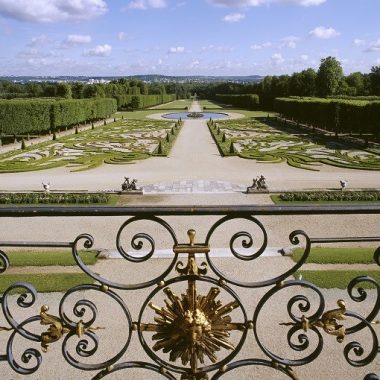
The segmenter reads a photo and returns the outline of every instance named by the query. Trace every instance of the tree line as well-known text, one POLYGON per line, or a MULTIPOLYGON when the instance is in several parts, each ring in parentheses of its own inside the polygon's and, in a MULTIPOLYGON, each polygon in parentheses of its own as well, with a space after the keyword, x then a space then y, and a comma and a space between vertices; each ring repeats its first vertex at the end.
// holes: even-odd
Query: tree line
POLYGON ((264 77, 262 81, 255 83, 236 83, 232 82, 193 84, 193 91, 197 93, 200 98, 216 99, 216 94, 257 94, 260 99, 260 108, 265 109, 272 110, 274 105, 274 100, 279 97, 299 96, 304 97, 343 97, 347 98, 366 97, 380 97, 380 66, 373 66, 368 74, 359 72, 355 72, 345 76, 340 62, 335 57, 328 57, 321 60, 318 70, 311 68, 306 69, 300 72, 296 72, 291 75, 269 75, 264 77))

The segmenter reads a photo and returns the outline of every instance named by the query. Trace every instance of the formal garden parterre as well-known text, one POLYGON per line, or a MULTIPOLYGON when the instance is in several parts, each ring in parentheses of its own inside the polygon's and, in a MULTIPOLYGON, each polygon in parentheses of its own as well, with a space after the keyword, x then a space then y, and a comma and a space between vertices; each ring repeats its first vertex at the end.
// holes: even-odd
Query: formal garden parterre
POLYGON ((254 159, 261 162, 276 163, 285 162, 291 166, 302 169, 318 171, 323 164, 344 168, 367 170, 380 170, 380 157, 374 149, 369 150, 354 148, 341 140, 319 135, 313 135, 289 128, 284 129, 279 125, 272 123, 271 119, 245 118, 247 119, 221 121, 215 122, 210 120, 208 124, 211 133, 223 156, 235 155, 247 159, 254 159))
POLYGON ((104 163, 113 164, 123 164, 155 155, 166 155, 170 149, 180 129, 181 123, 151 120, 145 121, 123 119, 108 125, 63 137, 36 145, 27 147, 23 150, 19 150, 0 155, 0 173, 29 171, 47 169, 64 166, 70 167, 71 171, 78 171, 98 167, 104 163))

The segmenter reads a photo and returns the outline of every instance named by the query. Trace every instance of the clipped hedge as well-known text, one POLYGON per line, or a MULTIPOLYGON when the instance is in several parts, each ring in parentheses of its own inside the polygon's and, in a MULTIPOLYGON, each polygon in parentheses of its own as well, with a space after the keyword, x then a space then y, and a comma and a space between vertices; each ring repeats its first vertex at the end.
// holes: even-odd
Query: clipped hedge
POLYGON ((357 100, 374 101, 380 101, 380 96, 373 96, 375 95, 369 96, 358 96, 340 95, 336 95, 334 96, 328 96, 328 98, 333 99, 340 99, 353 100, 357 100))
POLYGON ((230 104, 233 106, 241 108, 245 108, 250 110, 254 110, 258 109, 259 103, 259 96, 256 94, 244 94, 238 95, 222 94, 218 94, 215 96, 215 100, 224 104, 230 104))
POLYGON ((357 191, 343 191, 337 192, 319 191, 314 192, 297 192, 283 193, 279 195, 280 200, 283 201, 295 202, 300 201, 380 201, 380 191, 365 191, 361 192, 357 191))
POLYGON ((69 126, 87 121, 105 118, 116 112, 116 102, 114 99, 102 98, 84 99, 60 100, 44 99, 22 100, 0 100, 0 133, 7 134, 23 134, 31 132, 46 132, 61 127, 69 126))
POLYGON ((376 135, 380 133, 380 101, 351 100, 341 99, 309 98, 300 98, 292 97, 290 98, 277 98, 275 101, 275 111, 283 115, 287 118, 296 120, 299 122, 309 124, 315 127, 340 133, 370 133, 376 135))
POLYGON ((101 193, 92 194, 88 194, 52 193, 2 193, 0 196, 0 204, 95 204, 107 204, 110 200, 110 195, 101 193))
POLYGON ((176 100, 176 94, 164 94, 162 95, 119 95, 115 97, 117 104, 118 109, 125 108, 142 109, 169 102, 176 100))

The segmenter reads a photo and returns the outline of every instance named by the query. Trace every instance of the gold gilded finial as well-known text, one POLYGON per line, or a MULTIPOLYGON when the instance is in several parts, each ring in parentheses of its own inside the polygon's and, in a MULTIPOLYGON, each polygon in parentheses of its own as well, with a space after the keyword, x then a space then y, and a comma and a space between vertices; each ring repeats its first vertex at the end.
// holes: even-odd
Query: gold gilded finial
POLYGON ((194 246, 194 244, 196 232, 194 229, 189 229, 187 233, 190 240, 190 246, 194 246))

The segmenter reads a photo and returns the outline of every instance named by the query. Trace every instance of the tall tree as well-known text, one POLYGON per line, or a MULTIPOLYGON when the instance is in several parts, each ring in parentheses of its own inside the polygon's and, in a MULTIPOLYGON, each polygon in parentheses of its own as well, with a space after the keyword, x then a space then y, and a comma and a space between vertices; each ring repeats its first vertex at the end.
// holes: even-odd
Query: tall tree
POLYGON ((380 96, 380 65, 376 66, 373 66, 371 69, 371 73, 369 74, 370 80, 371 90, 371 94, 374 95, 380 96))
POLYGON ((358 72, 354 72, 347 76, 345 79, 349 87, 350 87, 356 90, 353 91, 355 95, 364 95, 365 81, 364 75, 362 73, 358 72))
POLYGON ((321 60, 321 63, 317 75, 317 91, 319 95, 325 97, 337 94, 339 88, 343 77, 343 70, 341 65, 339 61, 334 57, 330 56, 321 60))
POLYGON ((61 82, 57 84, 57 88, 56 93, 58 97, 60 97, 68 99, 72 98, 72 92, 70 84, 69 84, 65 82, 61 82))
POLYGON ((308 68, 308 69, 301 71, 300 76, 301 74, 301 82, 302 86, 301 93, 302 96, 315 96, 316 94, 316 86, 317 74, 315 70, 311 68, 308 68))

